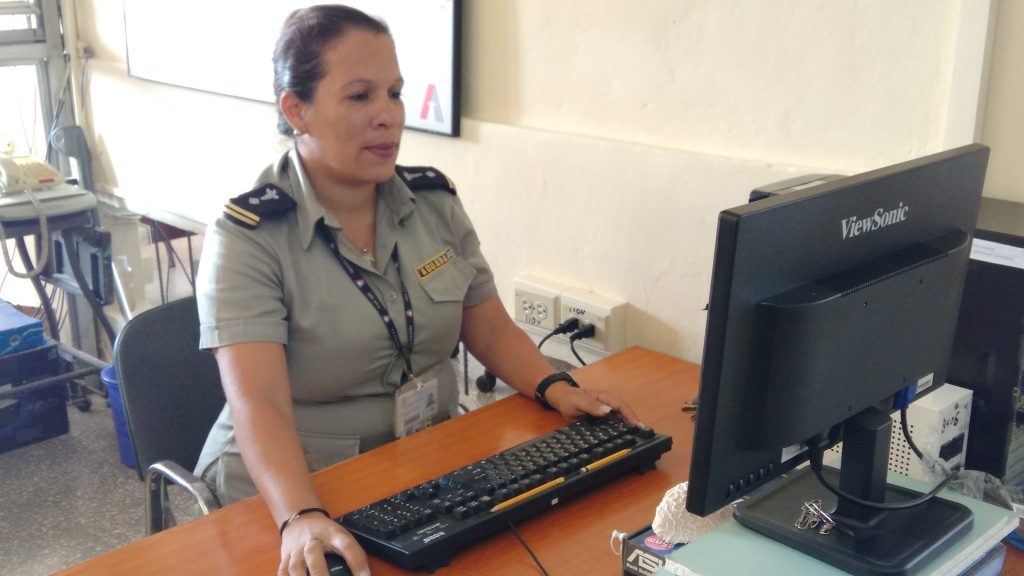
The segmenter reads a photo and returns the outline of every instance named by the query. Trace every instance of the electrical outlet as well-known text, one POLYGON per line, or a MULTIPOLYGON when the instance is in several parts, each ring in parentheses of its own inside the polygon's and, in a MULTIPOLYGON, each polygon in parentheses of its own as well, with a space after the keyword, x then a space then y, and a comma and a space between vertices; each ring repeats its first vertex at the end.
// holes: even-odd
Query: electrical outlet
POLYGON ((77 44, 78 49, 77 54, 78 57, 84 59, 89 59, 95 57, 95 52, 93 48, 87 44, 83 42, 79 41, 77 44))
POLYGON ((577 340, 577 345, 583 345, 607 353, 619 352, 625 348, 625 320, 626 302, 594 293, 571 288, 563 289, 560 296, 560 317, 562 322, 574 316, 580 318, 581 325, 590 324, 595 326, 595 337, 577 340))
POLYGON ((561 287, 555 283, 528 274, 514 279, 514 315, 517 322, 549 331, 554 329, 559 323, 559 296, 561 292, 561 287))

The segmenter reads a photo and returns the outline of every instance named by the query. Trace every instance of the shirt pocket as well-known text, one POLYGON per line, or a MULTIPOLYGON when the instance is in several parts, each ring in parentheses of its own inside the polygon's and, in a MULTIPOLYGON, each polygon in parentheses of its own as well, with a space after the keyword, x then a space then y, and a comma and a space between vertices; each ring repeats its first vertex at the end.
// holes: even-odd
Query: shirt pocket
POLYGON ((436 271, 420 281, 421 285, 434 302, 442 302, 463 301, 471 283, 476 274, 475 268, 463 259, 457 258, 444 267, 436 271))

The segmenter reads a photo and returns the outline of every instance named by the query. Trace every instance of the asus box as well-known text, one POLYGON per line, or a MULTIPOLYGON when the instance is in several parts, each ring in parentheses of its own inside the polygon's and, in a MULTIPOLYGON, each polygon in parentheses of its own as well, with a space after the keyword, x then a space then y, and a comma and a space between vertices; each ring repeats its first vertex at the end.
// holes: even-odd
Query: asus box
POLYGON ((668 556, 683 546, 684 544, 670 544, 660 539, 649 526, 627 536, 622 542, 622 570, 623 576, 650 576, 668 563, 675 564, 668 556))

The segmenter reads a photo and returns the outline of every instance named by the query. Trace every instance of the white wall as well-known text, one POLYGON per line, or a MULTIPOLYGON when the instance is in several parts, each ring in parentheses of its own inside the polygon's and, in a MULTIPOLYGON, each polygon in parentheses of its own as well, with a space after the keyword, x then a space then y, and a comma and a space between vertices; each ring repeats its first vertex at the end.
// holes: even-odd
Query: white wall
MULTIPOLYGON (((744 202, 750 188, 810 171, 849 173, 886 165, 971 141, 948 127, 950 118, 974 127, 984 89, 964 80, 983 76, 986 33, 989 2, 972 0, 774 0, 646 0, 642 3, 605 0, 464 0, 463 136, 458 140, 407 131, 400 163, 437 165, 454 179, 479 231, 506 303, 511 299, 513 277, 527 272, 629 301, 628 341, 697 362, 700 357, 717 211, 744 202)), ((83 119, 92 128, 96 178, 108 190, 136 202, 156 203, 201 222, 216 216, 224 199, 245 191, 257 173, 280 149, 272 106, 128 78, 120 0, 80 0, 75 3, 78 36, 97 52, 87 65, 83 119)))
POLYGON ((600 0, 593 2, 469 2, 467 27, 470 35, 468 65, 471 75, 483 74, 466 96, 470 115, 481 120, 754 160, 852 168, 872 167, 932 150, 941 140, 957 31, 957 1, 843 2, 792 0, 761 2, 754 0, 648 0, 642 3, 600 0), (494 28, 502 29, 500 41, 492 39, 494 28))
POLYGON ((1021 64, 1024 59, 1024 3, 1017 0, 1003 0, 999 3, 991 65, 991 77, 987 85, 988 89, 983 127, 982 140, 992 148, 984 195, 1024 203, 1024 143, 1024 109, 1021 105, 1024 100, 1024 77, 1021 73, 1021 64))

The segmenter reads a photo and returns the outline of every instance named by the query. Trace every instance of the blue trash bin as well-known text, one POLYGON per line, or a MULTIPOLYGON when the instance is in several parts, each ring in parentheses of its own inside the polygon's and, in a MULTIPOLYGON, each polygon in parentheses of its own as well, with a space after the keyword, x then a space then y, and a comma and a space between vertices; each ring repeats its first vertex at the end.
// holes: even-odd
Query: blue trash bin
POLYGON ((109 403, 111 408, 119 454, 121 462, 126 466, 133 469, 137 469, 137 462, 134 449, 131 440, 127 424, 123 402, 119 386, 115 365, 110 365, 100 371, 100 378, 107 390, 109 403))

